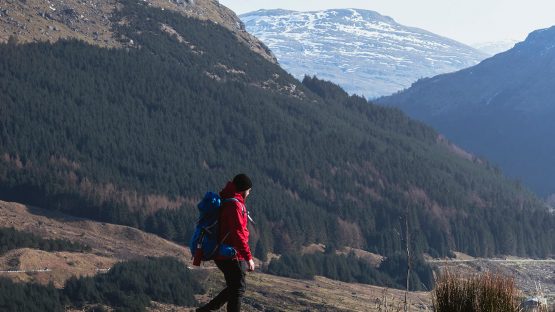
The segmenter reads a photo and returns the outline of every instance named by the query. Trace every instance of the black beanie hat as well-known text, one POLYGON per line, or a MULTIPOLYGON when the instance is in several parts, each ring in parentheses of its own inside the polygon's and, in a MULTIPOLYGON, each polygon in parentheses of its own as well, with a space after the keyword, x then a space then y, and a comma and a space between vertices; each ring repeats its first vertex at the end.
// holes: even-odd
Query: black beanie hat
POLYGON ((245 174, 242 173, 237 175, 233 178, 233 182, 236 187, 238 192, 242 192, 252 188, 252 183, 249 177, 245 174))

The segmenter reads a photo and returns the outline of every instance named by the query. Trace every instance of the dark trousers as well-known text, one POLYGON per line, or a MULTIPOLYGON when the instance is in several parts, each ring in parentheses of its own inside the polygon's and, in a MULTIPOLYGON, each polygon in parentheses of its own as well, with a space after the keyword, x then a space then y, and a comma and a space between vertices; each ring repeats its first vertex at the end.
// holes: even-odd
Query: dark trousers
POLYGON ((246 261, 230 260, 216 260, 215 262, 218 268, 223 272, 226 283, 226 287, 213 299, 207 304, 198 310, 205 311, 212 311, 217 310, 227 302, 227 312, 236 312, 240 311, 242 298, 246 289, 246 285, 245 278, 247 266, 246 261))

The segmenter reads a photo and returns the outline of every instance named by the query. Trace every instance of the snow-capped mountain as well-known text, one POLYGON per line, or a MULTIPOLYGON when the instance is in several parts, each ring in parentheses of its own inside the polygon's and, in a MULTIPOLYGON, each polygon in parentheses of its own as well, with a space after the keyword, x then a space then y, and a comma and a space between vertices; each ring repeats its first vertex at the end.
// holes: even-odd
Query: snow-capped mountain
POLYGON ((296 77, 301 78, 305 75, 316 75, 320 78, 332 81, 339 84, 349 92, 359 94, 371 98, 390 94, 408 87, 415 81, 421 78, 454 71, 474 65, 486 57, 484 53, 456 41, 416 28, 400 25, 391 18, 372 11, 356 9, 336 9, 327 11, 301 12, 282 10, 261 10, 244 14, 240 16, 247 30, 263 41, 273 52, 282 66, 296 77))

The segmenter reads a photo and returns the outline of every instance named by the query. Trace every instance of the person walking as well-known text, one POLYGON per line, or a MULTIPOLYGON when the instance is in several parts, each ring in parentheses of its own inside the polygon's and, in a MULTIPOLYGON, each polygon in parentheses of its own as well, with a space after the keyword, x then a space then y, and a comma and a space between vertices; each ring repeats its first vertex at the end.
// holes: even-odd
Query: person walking
POLYGON ((196 312, 214 311, 220 309, 223 305, 227 303, 227 312, 235 312, 241 310, 241 301, 246 289, 246 280, 245 282, 246 271, 254 271, 255 266, 248 242, 249 238, 249 232, 247 228, 248 220, 248 214, 245 202, 250 193, 252 186, 251 179, 245 174, 237 174, 231 182, 230 180, 219 194, 222 199, 222 206, 219 218, 219 224, 220 242, 232 246, 237 252, 234 258, 228 258, 221 256, 216 256, 215 262, 218 268, 223 272, 226 284, 226 287, 215 297, 205 305, 197 309, 196 312))

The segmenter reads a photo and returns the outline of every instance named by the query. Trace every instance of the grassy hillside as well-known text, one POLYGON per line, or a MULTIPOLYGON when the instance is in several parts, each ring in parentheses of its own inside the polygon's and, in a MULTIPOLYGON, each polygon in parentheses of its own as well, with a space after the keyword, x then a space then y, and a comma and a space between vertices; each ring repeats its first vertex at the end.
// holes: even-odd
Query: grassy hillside
POLYGON ((447 255, 453 249, 476 255, 511 254, 537 256, 552 255, 555 249, 554 218, 535 197, 482 160, 466 155, 444 141, 430 128, 405 116, 398 110, 375 106, 358 97, 351 97, 332 84, 308 77, 302 84, 243 45, 228 30, 210 22, 202 22, 126 0, 123 7, 112 16, 118 37, 133 48, 125 49, 103 49, 75 41, 0 46, 0 199, 15 200, 88 218, 134 226, 180 242, 187 242, 197 216, 195 203, 207 190, 217 190, 237 172, 248 172, 255 184, 248 204, 257 222, 250 242, 258 257, 265 258, 266 252, 295 253, 308 243, 355 247, 388 256, 397 254, 404 249, 404 220, 408 217, 414 254, 447 255))

